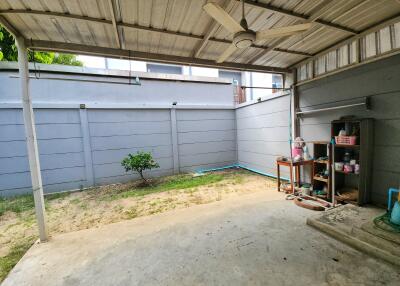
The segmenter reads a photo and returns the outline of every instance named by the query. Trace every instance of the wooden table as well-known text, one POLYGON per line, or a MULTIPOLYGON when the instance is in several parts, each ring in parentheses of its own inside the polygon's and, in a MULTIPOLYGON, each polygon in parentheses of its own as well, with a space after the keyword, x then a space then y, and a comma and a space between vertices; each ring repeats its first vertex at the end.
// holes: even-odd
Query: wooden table
POLYGON ((315 177, 314 176, 313 171, 313 161, 315 160, 304 160, 295 162, 291 162, 290 160, 286 161, 278 160, 276 161, 277 167, 277 181, 278 191, 280 191, 280 185, 281 181, 280 176, 280 166, 284 166, 289 167, 290 171, 290 177, 291 191, 293 195, 294 193, 294 188, 293 171, 293 167, 295 167, 295 171, 296 181, 300 186, 300 167, 303 166, 310 166, 311 168, 311 178, 315 177))

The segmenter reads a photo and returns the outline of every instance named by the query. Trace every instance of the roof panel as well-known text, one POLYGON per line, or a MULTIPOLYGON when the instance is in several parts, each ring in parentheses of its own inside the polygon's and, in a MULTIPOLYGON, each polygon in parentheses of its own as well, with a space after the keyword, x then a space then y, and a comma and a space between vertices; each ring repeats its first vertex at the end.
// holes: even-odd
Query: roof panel
MULTIPOLYGON (((199 59, 214 60, 227 48, 233 36, 206 13, 201 8, 208 0, 33 0, 28 1, 18 0, 2 0, 0 4, 1 15, 27 39, 88 45, 94 48, 99 47, 118 49, 117 35, 125 45, 124 49, 155 54, 185 57, 194 61, 191 55, 204 43, 199 59), (119 27, 115 30, 109 1, 113 2, 116 21, 119 27), (214 32, 210 35, 211 40, 202 40, 212 25, 216 27, 214 32), (124 24, 135 25, 128 27, 124 24)), ((272 65, 278 67, 286 67, 304 57, 300 55, 286 52, 281 50, 314 54, 337 42, 350 36, 352 31, 360 31, 400 13, 400 5, 395 0, 337 0, 333 1, 319 0, 259 0, 245 5, 245 14, 250 28, 256 31, 302 23, 310 17, 317 17, 318 21, 312 29, 296 36, 273 39, 256 43, 257 46, 270 47, 267 51, 259 48, 251 48, 236 51, 228 60, 233 63, 263 65, 272 65), (331 27, 329 23, 343 27, 331 27), (280 48, 279 52, 272 48, 280 48)), ((238 0, 212 0, 220 5, 239 23, 241 16, 241 6, 238 0)))

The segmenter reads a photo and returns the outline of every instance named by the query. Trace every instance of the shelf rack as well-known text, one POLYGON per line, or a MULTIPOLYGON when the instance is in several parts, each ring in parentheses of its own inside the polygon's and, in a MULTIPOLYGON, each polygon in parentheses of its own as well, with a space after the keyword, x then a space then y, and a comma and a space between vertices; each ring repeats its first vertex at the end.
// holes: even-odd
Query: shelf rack
POLYGON ((338 135, 340 130, 345 130, 347 134, 352 134, 357 136, 357 140, 356 145, 332 144, 332 152, 331 169, 335 171, 332 172, 332 200, 341 201, 345 203, 350 203, 360 205, 368 203, 369 199, 371 180, 371 173, 373 141, 373 119, 368 118, 362 119, 356 119, 352 118, 350 119, 336 120, 331 122, 331 139, 338 135), (356 160, 359 165, 360 169, 358 174, 351 172, 347 172, 335 170, 335 162, 343 162, 343 157, 346 152, 349 152, 352 158, 356 160), (345 195, 337 196, 338 192, 340 192, 345 195), (346 199, 346 193, 347 197, 351 197, 353 199, 346 199))
POLYGON ((329 199, 331 198, 331 146, 330 142, 326 141, 314 141, 313 144, 313 158, 314 156, 313 173, 315 174, 313 178, 313 190, 320 189, 324 189, 326 186, 327 194, 323 196, 319 195, 317 197, 333 203, 333 201, 329 199), (318 173, 326 172, 324 171, 328 169, 328 177, 319 176, 318 173), (318 159, 320 158, 327 158, 325 159, 318 159))

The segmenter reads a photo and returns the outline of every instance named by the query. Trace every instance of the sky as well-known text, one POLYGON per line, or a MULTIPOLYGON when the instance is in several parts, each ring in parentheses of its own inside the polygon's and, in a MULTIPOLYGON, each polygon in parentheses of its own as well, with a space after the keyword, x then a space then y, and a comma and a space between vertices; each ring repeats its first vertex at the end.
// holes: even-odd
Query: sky
MULTIPOLYGON (((107 60, 108 68, 110 69, 129 70, 131 66, 131 70, 138 71, 147 71, 146 67, 146 63, 141 61, 132 61, 116 59, 112 59, 108 58, 107 60)), ((98 68, 106 68, 106 59, 107 58, 101 57, 78 55, 77 58, 78 60, 82 61, 85 67, 98 68)))

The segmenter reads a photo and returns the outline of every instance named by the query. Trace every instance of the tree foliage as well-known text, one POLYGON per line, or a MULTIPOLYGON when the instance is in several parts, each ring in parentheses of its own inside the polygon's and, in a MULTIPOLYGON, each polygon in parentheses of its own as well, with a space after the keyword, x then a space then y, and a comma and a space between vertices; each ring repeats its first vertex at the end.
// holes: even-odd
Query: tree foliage
POLYGON ((133 171, 137 172, 145 183, 148 181, 144 178, 143 171, 148 170, 154 169, 155 168, 159 168, 159 163, 155 162, 150 152, 138 152, 134 155, 130 154, 122 160, 121 164, 125 169, 126 172, 133 171))
MULTIPOLYGON (((57 64, 66 65, 81 66, 84 64, 75 58, 77 56, 70 54, 66 54, 51 52, 39 52, 35 51, 28 54, 28 59, 31 63, 34 61, 38 63, 49 64, 57 64)), ((18 61, 18 53, 13 36, 3 27, 0 24, 0 61, 18 61)))

